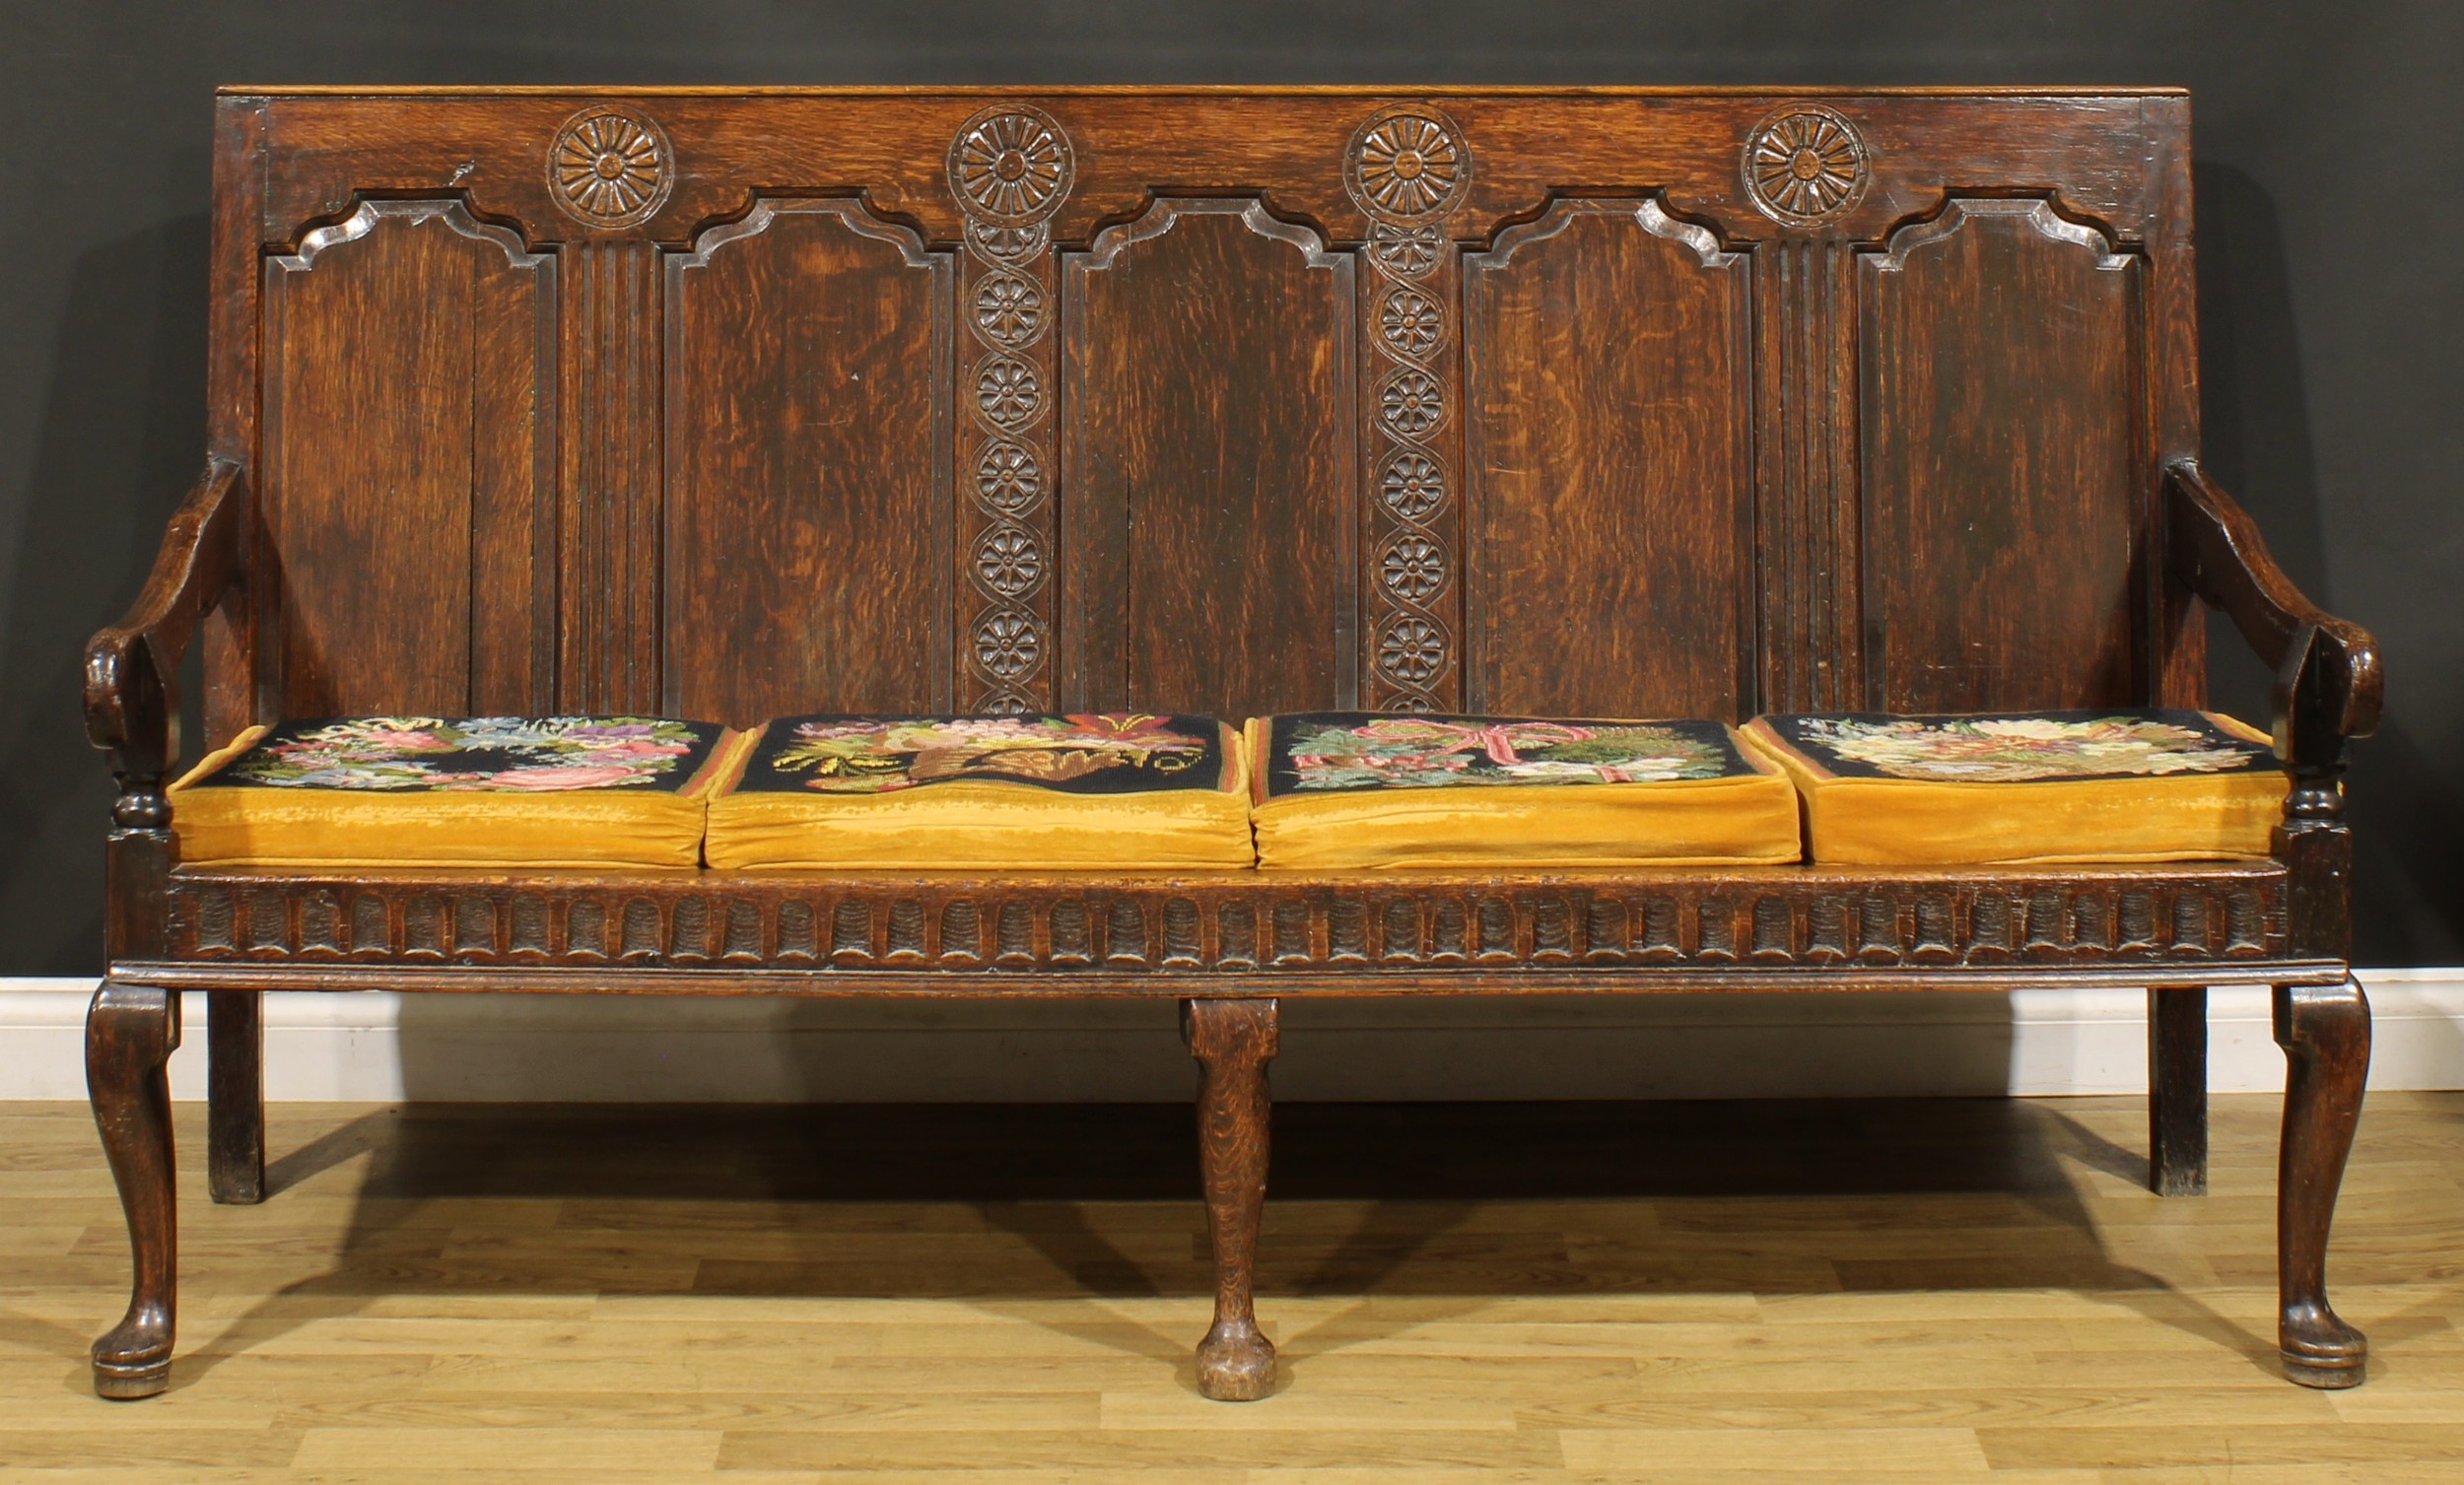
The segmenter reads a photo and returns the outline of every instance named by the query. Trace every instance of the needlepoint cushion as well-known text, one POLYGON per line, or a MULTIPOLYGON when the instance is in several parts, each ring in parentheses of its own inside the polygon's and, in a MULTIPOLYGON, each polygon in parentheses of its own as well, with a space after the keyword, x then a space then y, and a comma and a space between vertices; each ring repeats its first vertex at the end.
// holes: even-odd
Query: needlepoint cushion
POLYGON ((1175 714, 1080 713, 1004 716, 820 714, 776 719, 740 740, 712 805, 705 849, 711 866, 745 868, 835 867, 978 869, 1242 867, 1251 864, 1246 761, 1238 735, 1213 717, 1175 714))
POLYGON ((1254 719, 1248 729, 1259 777, 1253 814, 1261 866, 1271 868, 1735 864, 1798 860, 1800 851, 1795 794, 1774 766, 1739 747, 1732 729, 1716 721, 1644 721, 1311 711, 1254 719))
POLYGON ((382 716, 295 720, 248 729, 209 756, 170 790, 182 861, 284 866, 695 866, 698 862, 705 799, 726 732, 715 724, 654 717, 559 715, 466 717, 382 716))
POLYGON ((1817 862, 1883 864, 2141 861, 2266 856, 2288 785, 2263 733, 2226 715, 2184 709, 2102 709, 2089 710, 1909 715, 1846 713, 1765 715, 1744 728, 1745 739, 1784 769, 1804 796, 1810 856, 1817 862))

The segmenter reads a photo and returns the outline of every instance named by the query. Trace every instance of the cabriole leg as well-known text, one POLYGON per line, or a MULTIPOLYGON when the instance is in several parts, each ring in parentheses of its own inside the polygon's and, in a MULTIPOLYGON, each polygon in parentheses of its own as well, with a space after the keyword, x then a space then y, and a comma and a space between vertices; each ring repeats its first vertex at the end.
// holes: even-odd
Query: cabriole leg
POLYGON ((2167 986, 2148 989, 2150 1083, 2150 1186, 2158 1196, 2204 1195, 2207 1185, 2208 1128, 2207 1091, 2208 992, 2204 986, 2167 986))
POLYGON ((1205 1396, 1218 1400, 1254 1400, 1267 1395, 1275 1380, 1275 1349, 1256 1326, 1253 1302, 1255 1257, 1268 1164, 1269 1100, 1266 1068, 1277 1050, 1277 1002, 1271 998, 1184 1000, 1183 1035, 1199 1066, 1198 1120, 1201 1171, 1216 1283, 1213 1323, 1197 1350, 1198 1386, 1205 1396))
POLYGON ((208 1170, 210 1197, 219 1204, 255 1204, 264 1199, 264 1150, 262 992, 253 990, 217 990, 210 993, 208 1032, 209 1071, 208 1170))
POLYGON ((2359 1385, 2365 1374, 2366 1337, 2334 1315, 2325 1290, 2325 1258, 2337 1195, 2359 1120, 2370 1051, 2370 1023, 2366 999, 2357 980, 2335 985, 2279 985, 2274 995, 2274 1033, 2289 1061, 2280 1163, 2279 1223, 2280 1349, 2286 1374, 2293 1382, 2318 1388, 2359 1385))
POLYGON ((97 1122, 126 1216, 132 1255, 132 1293, 126 1316, 92 1346, 96 1393, 106 1398, 129 1399, 153 1395, 167 1388, 174 1331, 176 1243, 171 1113, 166 1063, 179 1040, 178 1003, 174 992, 144 986, 105 984, 94 998, 87 1029, 88 1082, 97 1122))

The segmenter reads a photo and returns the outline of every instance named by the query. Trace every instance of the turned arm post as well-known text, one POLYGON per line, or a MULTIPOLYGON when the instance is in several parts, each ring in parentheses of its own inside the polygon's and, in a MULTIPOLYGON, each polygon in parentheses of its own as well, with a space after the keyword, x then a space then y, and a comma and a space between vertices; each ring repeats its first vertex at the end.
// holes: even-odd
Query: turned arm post
POLYGON ((164 791, 169 771, 178 757, 176 670, 198 627, 236 581, 239 572, 239 528, 247 494, 243 474, 237 462, 211 460, 203 476, 171 517, 143 590, 126 616, 89 641, 84 665, 84 701, 89 739, 107 754, 120 790, 113 809, 113 824, 119 831, 168 831, 171 814, 164 791))

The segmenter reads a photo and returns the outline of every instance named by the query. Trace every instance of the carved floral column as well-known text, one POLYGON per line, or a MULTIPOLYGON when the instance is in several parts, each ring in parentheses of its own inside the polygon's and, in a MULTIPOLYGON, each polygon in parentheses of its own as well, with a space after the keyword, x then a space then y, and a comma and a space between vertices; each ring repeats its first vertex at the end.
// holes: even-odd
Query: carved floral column
POLYGON ((1371 221, 1367 254, 1373 273, 1363 302, 1366 379, 1364 445, 1369 449, 1370 510, 1365 558, 1365 706, 1380 710, 1451 710, 1462 705, 1459 567, 1461 424, 1454 314, 1460 268, 1447 229, 1447 217, 1463 202, 1472 178, 1472 157, 1454 121, 1429 105, 1409 104, 1381 109, 1356 130, 1345 156, 1345 186, 1371 221))
POLYGON ((959 444, 958 704, 963 710, 1015 713, 1053 706, 1053 475, 1059 464, 1054 441, 1058 337, 1051 332, 1058 296, 1048 220, 1064 202, 1075 177, 1071 145, 1056 121, 1032 107, 1005 105, 980 111, 959 130, 948 155, 948 184, 967 219, 959 287, 961 314, 969 335, 958 364, 959 444))

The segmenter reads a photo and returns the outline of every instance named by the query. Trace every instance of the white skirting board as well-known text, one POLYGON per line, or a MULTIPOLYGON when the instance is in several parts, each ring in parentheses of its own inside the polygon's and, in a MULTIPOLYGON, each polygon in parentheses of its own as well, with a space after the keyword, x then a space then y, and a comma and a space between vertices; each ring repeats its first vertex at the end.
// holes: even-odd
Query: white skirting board
MULTIPOLYGON (((800 1001, 754 999, 289 992, 267 996, 267 1093, 272 1100, 580 1102, 975 1102, 1175 1101, 1191 1096, 1193 1070, 1179 1043, 1173 1002, 800 1001)), ((2134 989, 2013 993, 1747 994, 1285 1002, 1275 1095, 1286 1100, 1491 1100, 2111 1094, 2145 1091, 2145 996, 2134 989)), ((2464 1089, 2464 968, 2361 971, 2376 1016, 2373 1088, 2464 1089)), ((83 1098, 81 1030, 91 982, 0 979, 0 1100, 83 1098)), ((2217 1092, 2282 1089, 2284 1071, 2263 987, 2211 991, 2211 1084, 2217 1092)), ((205 1004, 188 996, 186 1043, 171 1062, 174 1098, 202 1098, 205 1085, 205 1004)))

